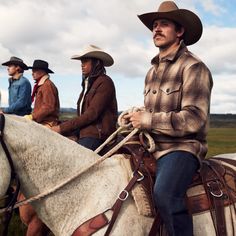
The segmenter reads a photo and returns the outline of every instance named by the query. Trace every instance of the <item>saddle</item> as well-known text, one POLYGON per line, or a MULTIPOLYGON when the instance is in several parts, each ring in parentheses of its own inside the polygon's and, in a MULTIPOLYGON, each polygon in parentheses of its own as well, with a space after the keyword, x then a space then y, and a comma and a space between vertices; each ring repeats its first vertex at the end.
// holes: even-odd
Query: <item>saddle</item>
MULTIPOLYGON (((231 205, 231 217, 232 225, 235 225, 233 217, 232 210, 236 215, 236 208, 234 204, 236 203, 236 171, 230 165, 236 166, 236 161, 223 158, 210 158, 203 161, 201 171, 194 176, 192 184, 189 187, 186 198, 189 211, 192 215, 206 211, 210 211, 217 236, 218 235, 222 236, 227 235, 225 217, 225 207, 231 205), (194 196, 193 191, 196 194, 196 188, 198 193, 194 196)), ((119 151, 120 153, 129 154, 125 156, 130 160, 130 164, 133 171, 137 169, 144 175, 144 179, 137 184, 140 192, 145 195, 141 199, 145 201, 145 211, 139 210, 139 206, 143 203, 136 203, 139 213, 144 212, 144 216, 159 217, 154 204, 153 191, 153 185, 155 181, 156 161, 152 154, 146 151, 141 144, 138 137, 134 137, 131 141, 125 144, 119 151)), ((139 198, 134 195, 135 202, 139 198)), ((135 193, 135 189, 131 192, 135 193)))
MULTIPOLYGON (((156 163, 155 159, 143 146, 138 136, 133 136, 130 140, 123 145, 116 153, 126 157, 122 162, 128 170, 133 169, 132 177, 128 184, 118 197, 112 207, 97 215, 89 219, 83 223, 74 231, 73 236, 82 235, 86 232, 91 235, 103 227, 108 225, 105 236, 109 235, 121 209, 122 203, 126 200, 129 195, 129 192, 132 192, 138 211, 142 213, 139 208, 138 200, 143 200, 148 204, 144 204, 147 211, 142 215, 155 217, 154 222, 150 231, 149 236, 156 236, 158 231, 161 235, 166 235, 165 229, 157 209, 155 209, 153 195, 153 185, 155 181, 156 163), (134 193, 137 188, 141 189, 142 197, 139 199, 134 193), (105 214, 107 211, 112 211, 112 216, 109 221, 105 214), (127 167, 127 158, 130 163, 127 167)), ((203 163, 201 172, 195 176, 187 194, 186 199, 190 213, 199 212, 210 210, 216 233, 217 236, 226 236, 226 230, 224 214, 224 206, 230 205, 230 209, 233 233, 235 232, 233 213, 236 215, 236 210, 234 204, 236 201, 236 169, 230 165, 236 166, 236 161, 222 158, 213 158, 205 161, 203 163), (199 186, 203 186, 202 192, 196 195, 192 194, 192 188, 195 188, 199 186), (221 162, 228 163, 224 166, 221 162), (201 199, 205 200, 203 205, 201 199)), ((117 144, 117 140, 110 145, 105 147, 108 151, 117 144)), ((99 151, 99 155, 103 152, 99 151)))
POLYGON ((194 177, 193 181, 188 190, 186 199, 189 211, 192 215, 200 213, 206 211, 210 211, 211 216, 217 236, 227 236, 226 225, 225 211, 225 207, 230 207, 230 211, 231 221, 234 234, 235 232, 235 223, 233 217, 236 213, 236 169, 233 169, 232 166, 236 166, 236 161, 234 160, 223 158, 210 158, 203 161, 201 171, 194 177), (200 189, 198 195, 191 194, 194 188, 200 189))
POLYGON ((132 194, 134 198, 139 214, 147 216, 152 217, 156 215, 156 211, 154 203, 153 192, 153 187, 155 180, 156 165, 156 161, 154 157, 150 153, 146 151, 137 139, 136 137, 129 142, 122 146, 119 150, 120 153, 125 154, 125 158, 129 159, 130 163, 131 169, 134 173, 137 170, 142 174, 144 178, 136 184, 132 191, 132 194))

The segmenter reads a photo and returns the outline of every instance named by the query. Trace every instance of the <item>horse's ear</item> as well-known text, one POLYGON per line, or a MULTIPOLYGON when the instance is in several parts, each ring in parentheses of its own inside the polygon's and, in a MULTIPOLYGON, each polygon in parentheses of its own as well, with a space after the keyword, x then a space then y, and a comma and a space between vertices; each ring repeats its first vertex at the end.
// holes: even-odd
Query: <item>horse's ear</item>
POLYGON ((5 125, 5 117, 3 113, 0 113, 0 136, 4 135, 3 134, 3 130, 5 125))

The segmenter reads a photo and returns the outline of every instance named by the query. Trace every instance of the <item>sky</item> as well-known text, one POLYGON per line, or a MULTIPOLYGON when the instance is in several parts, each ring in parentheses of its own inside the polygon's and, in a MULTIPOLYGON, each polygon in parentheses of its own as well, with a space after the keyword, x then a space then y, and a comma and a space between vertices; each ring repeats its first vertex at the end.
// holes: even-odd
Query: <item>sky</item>
MULTIPOLYGON (((49 68, 55 72, 51 77, 59 91, 61 107, 69 107, 76 108, 77 99, 81 91, 81 68, 80 61, 70 59, 72 55, 79 54, 86 45, 92 44, 100 47, 113 56, 115 62, 113 66, 107 68, 107 73, 115 82, 119 110, 125 110, 131 107, 143 105, 143 96, 144 78, 150 66, 151 59, 158 53, 158 49, 154 46, 151 31, 146 28, 136 15, 156 11, 162 1, 154 0, 47 0, 0 0, 0 64, 9 60, 11 56, 21 57, 28 66, 32 65, 35 59, 41 59, 49 62, 49 68)), ((214 84, 211 101, 211 113, 236 113, 236 18, 236 0, 175 0, 178 7, 193 11, 199 16, 203 24, 203 35, 197 43, 187 48, 196 55, 209 67, 212 73, 214 84)), ((0 76, 1 106, 7 106, 8 78, 6 67, 0 65, 0 76)), ((25 72, 25 76, 33 83, 31 70, 25 72)))

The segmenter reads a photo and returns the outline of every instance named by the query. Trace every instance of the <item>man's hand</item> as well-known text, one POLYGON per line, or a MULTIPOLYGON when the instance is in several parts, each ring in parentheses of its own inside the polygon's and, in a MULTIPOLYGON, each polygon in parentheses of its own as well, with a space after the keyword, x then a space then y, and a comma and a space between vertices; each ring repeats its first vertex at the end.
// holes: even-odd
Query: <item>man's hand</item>
POLYGON ((30 115, 24 115, 24 119, 25 118, 29 120, 33 120, 32 114, 28 114, 30 115))
POLYGON ((138 111, 140 112, 136 112, 130 113, 126 115, 124 115, 124 119, 129 120, 134 128, 141 128, 141 120, 142 112, 138 111))

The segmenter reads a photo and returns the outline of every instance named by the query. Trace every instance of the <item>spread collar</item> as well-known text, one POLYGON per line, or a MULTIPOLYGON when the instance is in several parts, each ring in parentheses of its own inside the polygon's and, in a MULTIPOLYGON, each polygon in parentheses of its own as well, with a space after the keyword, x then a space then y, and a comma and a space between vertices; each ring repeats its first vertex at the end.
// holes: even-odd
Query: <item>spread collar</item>
POLYGON ((182 39, 178 47, 174 51, 170 53, 167 56, 163 57, 160 61, 159 54, 152 59, 151 62, 152 65, 157 64, 159 64, 161 60, 162 61, 175 61, 183 52, 188 50, 186 46, 185 45, 183 40, 182 39))

